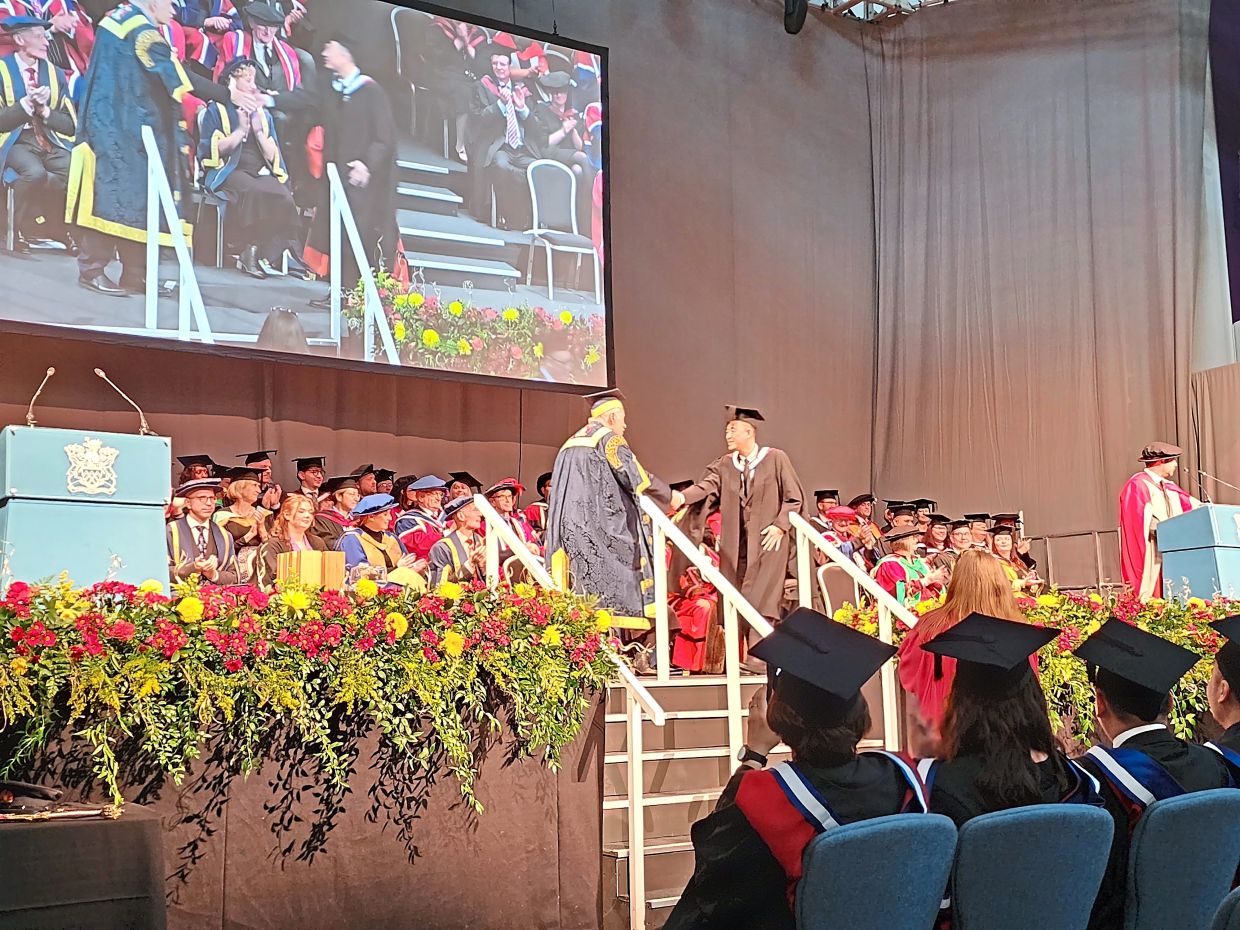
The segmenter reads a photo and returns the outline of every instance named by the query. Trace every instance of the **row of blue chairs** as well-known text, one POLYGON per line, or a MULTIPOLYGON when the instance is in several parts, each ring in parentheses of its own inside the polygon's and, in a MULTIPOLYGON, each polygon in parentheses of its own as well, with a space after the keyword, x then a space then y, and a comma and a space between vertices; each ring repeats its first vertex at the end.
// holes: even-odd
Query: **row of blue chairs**
MULTIPOLYGON (((997 812, 972 819, 958 831, 950 819, 939 815, 894 815, 842 826, 815 839, 806 850, 803 875, 796 896, 797 930, 930 930, 950 884, 953 930, 1069 930, 1085 928, 1106 869, 1115 822, 1105 810, 1074 804, 1048 804, 997 812)), ((1157 802, 1149 806, 1131 838, 1128 868, 1124 930, 1240 930, 1240 889, 1229 895, 1240 859, 1240 792, 1221 788, 1157 802)))

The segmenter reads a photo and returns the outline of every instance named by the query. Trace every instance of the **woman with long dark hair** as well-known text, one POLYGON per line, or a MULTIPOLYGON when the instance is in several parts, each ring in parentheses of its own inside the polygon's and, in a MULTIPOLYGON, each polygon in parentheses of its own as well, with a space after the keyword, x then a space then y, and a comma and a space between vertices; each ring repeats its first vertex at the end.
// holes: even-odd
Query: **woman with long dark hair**
POLYGON ((981 814, 1034 804, 1066 802, 1100 803, 1095 780, 1057 749, 1047 711, 1046 698, 1031 665, 1032 655, 1059 633, 1054 629, 974 614, 924 644, 926 652, 956 659, 956 671, 942 726, 942 750, 939 760, 924 766, 923 774, 930 791, 930 810, 950 817, 958 826, 981 814))

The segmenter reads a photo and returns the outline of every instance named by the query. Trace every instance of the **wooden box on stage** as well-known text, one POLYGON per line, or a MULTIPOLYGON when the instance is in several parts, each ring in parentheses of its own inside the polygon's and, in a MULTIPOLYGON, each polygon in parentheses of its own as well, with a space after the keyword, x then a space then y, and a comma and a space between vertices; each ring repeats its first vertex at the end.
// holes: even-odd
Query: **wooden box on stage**
POLYGON ((1231 598, 1240 597, 1240 506, 1209 504, 1161 522, 1157 528, 1158 547, 1163 559, 1164 596, 1184 599, 1190 596, 1210 599, 1219 594, 1231 598))
POLYGON ((327 551, 296 551, 279 554, 277 558, 277 578, 280 583, 291 581, 310 587, 338 590, 343 589, 345 577, 345 556, 343 552, 327 551))

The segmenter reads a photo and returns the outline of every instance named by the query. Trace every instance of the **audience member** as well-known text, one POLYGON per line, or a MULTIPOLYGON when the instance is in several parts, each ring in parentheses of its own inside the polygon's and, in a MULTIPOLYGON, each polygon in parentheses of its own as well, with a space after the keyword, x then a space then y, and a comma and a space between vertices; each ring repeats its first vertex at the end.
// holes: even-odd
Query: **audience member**
POLYGON ((965 552, 974 549, 969 521, 964 520, 951 521, 947 526, 948 534, 946 547, 930 560, 931 567, 944 569, 950 578, 961 555, 965 552))
POLYGON ((472 496, 481 492, 482 482, 466 470, 448 473, 451 480, 445 500, 450 501, 462 496, 472 496))
POLYGON ((534 529, 540 541, 546 529, 546 520, 551 487, 552 473, 546 472, 539 476, 535 487, 540 496, 539 500, 532 503, 525 509, 524 514, 527 521, 534 529))
MULTIPOLYGON (((509 526, 517 537, 532 554, 542 555, 537 535, 517 506, 520 494, 524 493, 524 488, 516 478, 505 478, 488 489, 485 493, 486 498, 509 526)), ((500 551, 501 559, 509 557, 513 554, 506 543, 501 545, 500 551)), ((484 523, 483 533, 485 537, 486 528, 484 523)))
POLYGON ((317 501, 326 477, 325 462, 325 456, 311 456, 293 459, 298 483, 298 492, 316 503, 317 511, 317 501))
MULTIPOLYGON (((895 527, 883 537, 891 553, 879 560, 872 574, 875 580, 898 601, 910 607, 923 600, 933 598, 940 593, 947 580, 947 573, 941 569, 931 569, 916 553, 917 541, 924 533, 916 525, 895 527)), ((907 519, 912 522, 911 513, 907 519)))
POLYGON ((392 494, 394 487, 395 472, 393 470, 384 468, 377 468, 374 473, 377 493, 386 494, 392 494))
POLYGON ((447 526, 447 533, 431 547, 429 555, 429 575, 432 588, 446 581, 463 582, 483 577, 485 569, 485 549, 479 530, 482 524, 482 515, 471 496, 461 496, 451 500, 443 507, 443 516, 447 526))
POLYGON ((327 479, 320 488, 322 502, 314 523, 313 530, 330 549, 338 549, 337 544, 342 534, 353 525, 351 514, 361 498, 356 477, 351 476, 338 476, 327 479))
POLYGON ((209 455, 199 454, 198 455, 178 456, 177 461, 183 466, 176 482, 178 486, 190 481, 214 477, 214 472, 217 466, 209 455))
MULTIPOLYGON (((530 126, 530 149, 540 158, 551 159, 566 165, 581 179, 591 172, 580 125, 582 116, 568 105, 570 78, 567 73, 556 71, 538 77, 538 86, 550 99, 534 104, 530 126)), ((579 198, 587 193, 587 186, 579 180, 579 198)))
POLYGON ((486 73, 489 63, 486 57, 486 34, 482 28, 473 24, 437 15, 432 21, 423 50, 426 69, 424 78, 428 91, 437 98, 454 130, 452 139, 457 159, 468 164, 468 155, 465 144, 468 120, 475 84, 479 76, 486 73))
POLYGON ((60 68, 76 78, 85 75, 95 43, 95 27, 90 15, 78 0, 44 0, 41 15, 50 21, 52 32, 52 60, 60 68))
POLYGON ((529 222, 529 197, 525 172, 536 156, 526 143, 526 123, 530 119, 529 90, 525 84, 513 81, 508 49, 492 45, 486 52, 490 70, 475 85, 470 108, 469 138, 467 148, 474 184, 473 209, 481 215, 490 189, 494 186, 501 227, 512 229, 527 229, 529 222))
POLYGON ((1215 656, 1215 663, 1207 689, 1207 696, 1212 716, 1224 732, 1211 743, 1222 751, 1233 766, 1240 765, 1240 616, 1231 616, 1210 624, 1225 639, 1215 656))
POLYGON ((220 482, 212 478, 187 482, 176 489, 175 496, 185 500, 185 515, 169 523, 167 529, 170 570, 174 580, 183 581, 197 575, 207 582, 222 585, 238 584, 239 578, 236 558, 231 536, 213 522, 220 482))
POLYGON ((361 498, 350 514, 353 526, 340 535, 335 548, 345 553, 346 571, 352 574, 357 567, 364 564, 380 570, 383 576, 399 567, 408 568, 416 572, 425 569, 425 563, 404 552, 396 536, 388 530, 390 511, 395 508, 397 502, 389 495, 376 493, 361 498))
POLYGON ((920 542, 920 547, 924 550, 923 557, 930 562, 948 547, 948 540, 950 519, 940 514, 931 514, 925 534, 920 542))
POLYGON ((969 522, 973 546, 990 551, 990 538, 988 534, 990 515, 985 513, 964 514, 964 520, 969 522))
POLYGON ((423 558, 429 558, 432 547, 443 537, 445 530, 443 507, 446 485, 443 480, 434 475, 427 475, 409 484, 407 490, 412 498, 412 504, 399 515, 395 524, 395 530, 405 550, 423 558))
POLYGON ((378 494, 378 484, 374 464, 366 463, 356 467, 350 474, 357 482, 359 492, 363 497, 378 494))
POLYGON ((1011 525, 998 524, 988 529, 991 539, 991 552, 998 559, 1016 592, 1021 593, 1036 594, 1043 585, 1035 572, 1028 569, 1018 555, 1015 548, 1015 539, 1016 531, 1011 525))
POLYGON ((215 513, 214 521, 232 537, 237 558, 239 574, 243 582, 249 581, 253 576, 257 548, 267 539, 267 521, 271 513, 257 505, 262 493, 260 472, 244 467, 233 470, 230 483, 225 490, 226 506, 215 513))
POLYGON ((248 468, 257 472, 261 490, 261 496, 259 502, 268 512, 273 512, 278 508, 283 496, 283 491, 280 485, 273 482, 273 472, 271 458, 275 455, 277 450, 258 450, 252 452, 240 454, 236 457, 243 459, 243 468, 248 468))
POLYGON ((273 520, 270 532, 258 550, 256 561, 256 583, 266 590, 272 590, 278 577, 278 560, 280 555, 288 552, 323 551, 327 549, 326 544, 311 531, 316 515, 314 499, 299 493, 290 493, 285 498, 273 520))

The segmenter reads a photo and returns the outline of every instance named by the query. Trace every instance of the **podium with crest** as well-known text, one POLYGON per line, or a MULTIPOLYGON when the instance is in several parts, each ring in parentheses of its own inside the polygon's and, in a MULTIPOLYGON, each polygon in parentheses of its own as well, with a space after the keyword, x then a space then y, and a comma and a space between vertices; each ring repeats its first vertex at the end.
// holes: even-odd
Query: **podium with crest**
POLYGON ((0 590, 15 579, 32 583, 56 578, 63 570, 79 586, 109 580, 138 584, 149 578, 169 582, 164 513, 170 495, 171 441, 163 437, 10 426, 0 431, 0 590))

